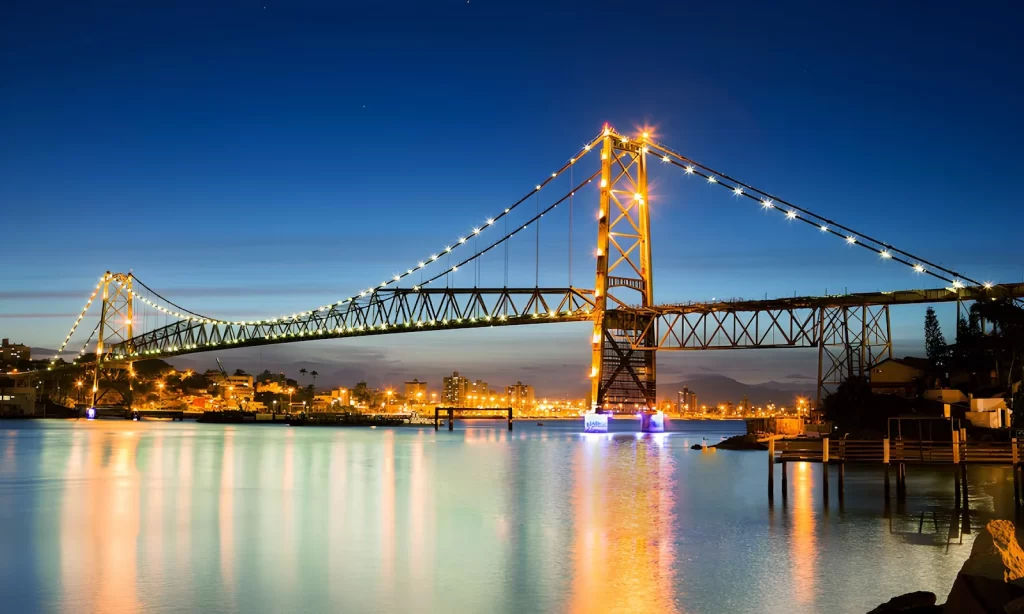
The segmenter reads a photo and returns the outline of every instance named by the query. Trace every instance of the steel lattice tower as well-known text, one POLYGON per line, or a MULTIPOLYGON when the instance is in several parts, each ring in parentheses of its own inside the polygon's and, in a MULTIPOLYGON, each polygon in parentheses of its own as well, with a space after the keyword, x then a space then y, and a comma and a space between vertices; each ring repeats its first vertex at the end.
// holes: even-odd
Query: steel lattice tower
POLYGON ((606 129, 602 140, 597 257, 592 341, 591 396, 592 408, 599 410, 617 410, 653 409, 656 405, 656 346, 654 334, 641 332, 652 328, 637 311, 654 306, 647 171, 647 146, 644 140, 636 142, 606 129))

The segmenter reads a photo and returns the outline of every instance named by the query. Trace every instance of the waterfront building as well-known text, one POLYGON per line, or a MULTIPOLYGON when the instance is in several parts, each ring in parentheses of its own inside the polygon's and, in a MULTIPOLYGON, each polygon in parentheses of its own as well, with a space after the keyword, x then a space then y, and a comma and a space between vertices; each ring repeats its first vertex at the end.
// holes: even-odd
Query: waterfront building
POLYGON ((535 407, 535 392, 533 386, 524 384, 518 380, 517 383, 506 388, 506 397, 508 405, 513 408, 514 412, 519 416, 523 413, 532 411, 535 407))
POLYGON ((404 382, 404 397, 409 404, 420 405, 426 403, 429 399, 426 382, 419 382, 415 377, 413 381, 404 382))
POLYGON ((487 382, 481 380, 477 380, 468 384, 467 393, 470 407, 486 407, 492 404, 490 398, 492 396, 487 382))
POLYGON ((468 397, 469 379, 462 376, 456 371, 452 375, 443 379, 443 396, 442 398, 444 405, 454 407, 464 407, 468 397))
POLYGON ((289 386, 283 382, 274 381, 258 382, 256 389, 256 393, 288 394, 289 386))
POLYGON ((331 403, 339 406, 346 407, 351 405, 351 397, 350 390, 341 386, 340 388, 332 389, 330 392, 331 403))
POLYGON ((678 392, 678 410, 680 414, 689 413, 695 413, 699 407, 697 394, 695 392, 684 386, 682 390, 678 392))
POLYGON ((27 361, 31 359, 31 352, 28 346, 21 344, 11 344, 8 338, 4 338, 0 347, 0 360, 4 363, 16 363, 22 361, 27 361))
POLYGON ((0 389, 0 416, 8 417, 15 416, 27 416, 35 414, 36 396, 37 391, 35 387, 29 386, 24 387, 12 387, 0 389))

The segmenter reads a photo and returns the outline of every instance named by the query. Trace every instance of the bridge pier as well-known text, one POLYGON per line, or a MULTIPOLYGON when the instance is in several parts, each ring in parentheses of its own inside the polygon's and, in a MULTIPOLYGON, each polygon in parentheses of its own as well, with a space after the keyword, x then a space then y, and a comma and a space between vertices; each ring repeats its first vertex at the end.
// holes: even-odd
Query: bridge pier
POLYGON ((640 413, 641 423, 641 432, 646 433, 663 433, 665 424, 664 423, 665 418, 664 413, 659 411, 654 413, 644 412, 640 413))

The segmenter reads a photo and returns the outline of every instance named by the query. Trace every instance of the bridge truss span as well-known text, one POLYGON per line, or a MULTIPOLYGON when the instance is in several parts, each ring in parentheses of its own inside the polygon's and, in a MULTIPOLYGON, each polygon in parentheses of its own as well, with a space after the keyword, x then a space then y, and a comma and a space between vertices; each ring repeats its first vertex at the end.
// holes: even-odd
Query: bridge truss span
POLYGON ((592 290, 573 288, 396 288, 376 291, 359 300, 266 320, 232 322, 202 318, 182 319, 109 346, 105 356, 106 360, 129 360, 148 357, 161 357, 238 347, 265 345, 317 339, 341 338, 431 330, 442 330, 590 320, 594 305, 592 290))

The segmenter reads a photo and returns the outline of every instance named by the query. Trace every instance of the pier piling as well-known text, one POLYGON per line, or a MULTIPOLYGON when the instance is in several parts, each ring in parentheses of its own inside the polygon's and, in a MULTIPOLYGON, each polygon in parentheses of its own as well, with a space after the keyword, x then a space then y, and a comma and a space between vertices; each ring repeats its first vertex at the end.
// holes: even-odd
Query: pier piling
POLYGON ((770 438, 768 442, 768 499, 771 504, 774 500, 774 475, 775 453, 775 442, 774 438, 770 438))

